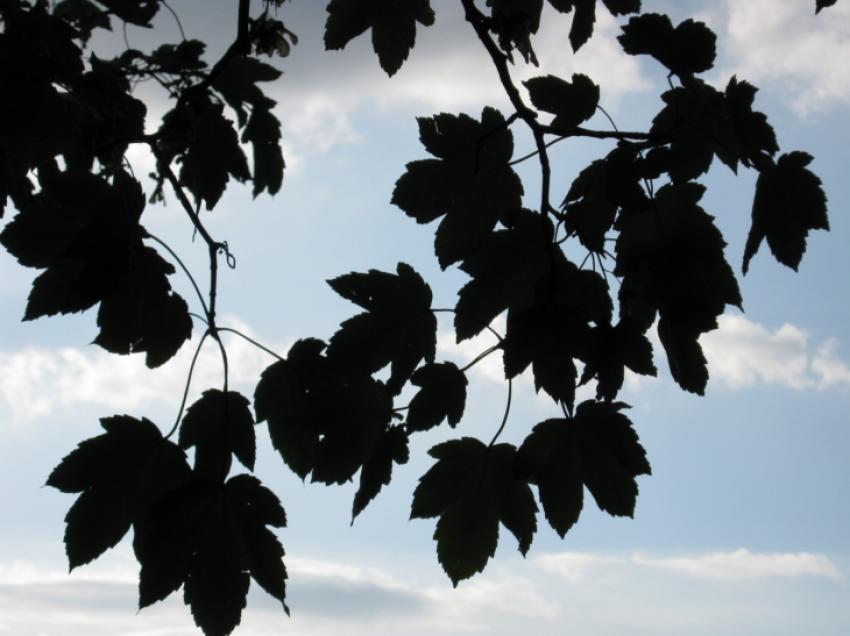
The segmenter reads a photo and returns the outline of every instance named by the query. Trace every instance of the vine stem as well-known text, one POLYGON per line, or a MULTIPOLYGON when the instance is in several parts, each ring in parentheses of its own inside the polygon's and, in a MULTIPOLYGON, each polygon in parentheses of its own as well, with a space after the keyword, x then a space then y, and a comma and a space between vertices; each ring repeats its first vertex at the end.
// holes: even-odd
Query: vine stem
POLYGON ((508 389, 506 405, 503 417, 500 425, 489 444, 487 448, 492 448, 502 433, 506 425, 510 412, 512 400, 512 379, 508 379, 508 389))
POLYGON ((464 373, 471 368, 476 364, 487 357, 494 352, 500 349, 501 344, 492 346, 476 356, 473 360, 459 370, 464 373))
POLYGON ((242 338, 259 349, 265 352, 280 361, 285 361, 285 359, 269 348, 236 329, 227 327, 219 327, 216 329, 220 332, 226 332, 235 334, 242 338))
POLYGON ((206 331, 201 338, 196 349, 191 362, 186 381, 182 398, 175 422, 173 426, 165 437, 165 439, 169 439, 177 430, 183 414, 189 391, 194 370, 197 360, 203 345, 210 331, 206 331))
MULTIPOLYGON (((146 231, 146 235, 145 238, 149 238, 163 247, 175 260, 189 279, 197 295, 205 314, 209 313, 204 297, 196 281, 188 268, 172 248, 160 238, 146 231)), ((205 318, 203 322, 207 322, 205 318)))

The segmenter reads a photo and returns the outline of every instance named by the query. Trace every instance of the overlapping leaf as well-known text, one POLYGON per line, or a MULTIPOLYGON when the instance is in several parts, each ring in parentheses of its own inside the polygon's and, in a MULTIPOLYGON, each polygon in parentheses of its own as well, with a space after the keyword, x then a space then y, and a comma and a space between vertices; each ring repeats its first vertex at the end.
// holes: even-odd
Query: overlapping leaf
POLYGON ((461 269, 473 278, 460 291, 456 306, 454 323, 458 342, 477 335, 491 323, 497 316, 510 307, 516 310, 523 310, 533 304, 536 282, 551 269, 549 251, 554 231, 551 222, 541 215, 524 210, 515 217, 512 227, 491 233, 483 243, 480 249, 463 261, 461 269))
POLYGON ((131 251, 131 260, 128 274, 114 290, 103 298, 99 309, 97 321, 100 331, 94 342, 110 352, 121 354, 145 352, 147 367, 154 368, 169 360, 191 336, 192 322, 186 301, 171 290, 167 277, 175 269, 148 246, 131 251))
POLYGON ((407 429, 412 432, 428 430, 438 425, 446 418, 452 428, 459 423, 465 408, 467 380, 466 375, 454 364, 450 362, 430 363, 418 369, 411 378, 411 383, 421 388, 410 401, 406 423, 407 429))
POLYGON ((398 263, 396 274, 372 270, 367 273, 351 273, 328 281, 334 291, 368 311, 344 321, 329 342, 327 356, 342 367, 371 374, 391 364, 391 373, 387 386, 393 394, 398 394, 421 360, 433 362, 436 345, 436 319, 431 310, 432 294, 430 288, 416 271, 405 263, 398 263))
POLYGON ((631 18, 627 24, 622 27, 623 32, 618 38, 625 52, 634 55, 646 54, 652 56, 672 72, 682 77, 689 77, 696 73, 704 72, 712 68, 716 54, 716 36, 704 23, 688 19, 673 27, 670 17, 660 14, 649 13, 631 18))
POLYGON ((183 453, 175 444, 163 438, 156 426, 146 418, 139 420, 126 415, 101 418, 101 425, 106 433, 81 442, 50 474, 46 484, 67 493, 81 493, 66 515, 65 546, 71 569, 91 561, 118 543, 130 528, 131 524, 162 496, 187 480, 190 470, 183 453))
POLYGON ((555 115, 551 123, 552 127, 567 133, 589 119, 595 114, 599 100, 599 87, 586 75, 578 73, 572 75, 571 83, 553 75, 541 76, 529 79, 523 83, 528 90, 532 102, 537 109, 555 115))
POLYGON ((188 408, 181 424, 179 435, 179 445, 185 449, 195 448, 194 472, 208 479, 223 481, 229 472, 233 455, 247 468, 253 470, 256 454, 256 446, 253 417, 250 410, 248 400, 237 392, 232 391, 224 392, 217 389, 211 389, 204 392, 202 396, 188 408))
POLYGON ((151 512, 136 523, 133 547, 140 564, 139 608, 145 608, 184 586, 184 602, 189 605, 196 623, 206 634, 229 635, 240 622, 251 578, 280 602, 286 612, 284 551, 275 535, 267 526, 280 528, 286 526, 286 516, 276 496, 251 475, 237 475, 224 484, 202 480, 192 480, 163 498, 151 512))
POLYGON ((542 389, 556 401, 562 402, 571 408, 574 402, 577 373, 574 360, 586 358, 591 326, 610 323, 612 307, 606 284, 600 275, 592 271, 580 270, 572 263, 562 258, 556 264, 552 271, 538 281, 535 291, 535 303, 525 310, 508 310, 507 332, 502 344, 505 378, 514 378, 531 365, 537 391, 542 389))
POLYGON ((627 318, 614 325, 599 325, 591 329, 589 341, 585 354, 585 364, 579 384, 585 384, 595 377, 597 381, 596 397, 601 400, 613 401, 622 387, 626 368, 638 374, 655 376, 657 372, 653 362, 652 346, 641 327, 635 320, 627 318))
POLYGON ((583 488, 588 487, 600 509, 616 516, 633 516, 638 489, 635 477, 651 473, 650 465, 630 421, 621 411, 626 406, 620 403, 604 403, 587 401, 578 405, 575 416, 569 419, 549 419, 537 425, 523 443, 518 452, 518 469, 520 474, 528 474, 532 482, 536 484, 544 513, 551 526, 562 538, 578 519, 583 506, 583 488))
POLYGON ((776 163, 762 170, 757 182, 752 214, 752 225, 746 242, 742 272, 748 272, 749 263, 765 238, 775 258, 781 263, 796 271, 804 254, 809 230, 818 229, 829 230, 826 206, 826 197, 819 178, 807 168, 812 160, 812 156, 799 150, 781 156, 776 163))
POLYGON ((725 241, 710 216, 698 204, 705 189, 699 183, 668 184, 657 191, 651 207, 641 212, 621 216, 618 222, 617 257, 616 274, 625 277, 620 291, 621 317, 634 319, 646 329, 657 311, 661 314, 658 326, 660 339, 666 350, 672 377, 686 390, 702 395, 708 378, 708 373, 698 340, 699 336, 717 327, 717 317, 724 312, 726 305, 740 306, 742 302, 736 279, 724 256, 725 241))
POLYGON ((124 173, 119 173, 111 184, 103 178, 87 173, 60 173, 6 226, 0 236, 0 243, 25 266, 47 269, 34 282, 24 316, 25 320, 62 313, 78 312, 89 308, 111 293, 130 272, 131 254, 141 246, 142 229, 138 221, 145 203, 139 183, 124 173))
POLYGON ((435 16, 428 0, 331 0, 327 7, 328 15, 325 27, 324 39, 326 50, 341 50, 354 38, 371 28, 373 48, 384 71, 390 76, 394 75, 400 68, 408 56, 415 43, 416 27, 417 22, 424 26, 432 26, 435 16))
POLYGON ((373 454, 376 444, 389 425, 392 411, 391 397, 385 386, 365 373, 354 373, 340 368, 323 355, 325 343, 310 339, 296 342, 290 350, 286 359, 275 363, 264 371, 255 391, 254 404, 257 421, 267 421, 272 442, 288 466, 303 479, 312 472, 312 480, 328 484, 343 483, 351 478, 373 454))
POLYGON ((475 253, 500 220, 507 220, 521 208, 522 184, 509 164, 513 151, 513 137, 502 115, 488 106, 483 110, 480 123, 465 114, 457 116, 445 114, 419 119, 420 138, 425 148, 436 158, 408 162, 406 171, 396 183, 391 201, 419 223, 428 223, 443 216, 436 231, 435 250, 441 267, 445 268, 475 253))
POLYGON ((253 144, 253 193, 255 197, 265 190, 270 194, 276 194, 281 187, 285 165, 280 145, 281 134, 279 121, 271 110, 277 103, 265 95, 257 83, 273 81, 281 75, 280 71, 251 57, 234 57, 216 79, 213 86, 224 98, 228 105, 236 112, 239 125, 242 129, 241 142, 253 144))
POLYGON ((368 460, 364 463, 360 473, 359 488, 355 494, 352 509, 352 522, 379 493, 381 489, 391 481, 393 464, 406 464, 409 458, 408 437, 403 427, 399 426, 392 426, 385 431, 376 444, 368 460))
POLYGON ((440 444, 430 449, 429 454, 439 461, 422 476, 414 494, 411 511, 411 518, 439 517, 434 535, 438 559, 454 585, 482 570, 495 552, 501 522, 517 539, 520 552, 525 555, 531 544, 536 528, 537 507, 528 484, 514 478, 516 448, 508 444, 499 444, 489 447, 477 439, 466 437, 440 444))

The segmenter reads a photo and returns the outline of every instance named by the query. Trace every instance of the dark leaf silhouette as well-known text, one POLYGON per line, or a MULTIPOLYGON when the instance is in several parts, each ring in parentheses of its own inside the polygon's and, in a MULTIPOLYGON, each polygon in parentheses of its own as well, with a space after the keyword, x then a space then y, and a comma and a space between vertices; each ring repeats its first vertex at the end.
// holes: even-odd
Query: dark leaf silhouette
POLYGON ((578 519, 583 506, 583 487, 588 487, 600 509, 616 516, 633 516, 638 489, 635 476, 652 473, 644 451, 628 418, 620 412, 626 406, 620 403, 603 403, 588 401, 578 405, 574 419, 551 419, 538 424, 520 447, 518 455, 519 472, 527 474, 537 486, 540 500, 546 517, 552 527, 562 538, 578 519))
POLYGON ((554 127, 566 133, 592 117, 596 111, 599 100, 599 87, 595 84, 585 75, 577 73, 572 76, 572 82, 568 82, 555 76, 551 75, 536 77, 524 82, 529 92, 532 102, 537 109, 556 115, 550 124, 554 127))
POLYGON ((522 184, 509 164, 513 151, 513 137, 502 115, 494 109, 486 107, 479 122, 466 115, 456 116, 445 114, 419 119, 420 138, 427 151, 437 158, 415 161, 407 164, 407 172, 397 180, 391 201, 419 223, 428 223, 444 215, 436 232, 435 249, 440 265, 444 268, 473 254, 494 228, 498 220, 507 219, 521 207, 522 184))
POLYGON ((327 7, 328 16, 325 28, 324 40, 326 49, 342 49, 354 38, 371 28, 373 47, 385 72, 391 76, 397 72, 407 58, 415 43, 416 23, 426 26, 432 25, 435 17, 428 0, 331 0, 327 7))
POLYGON ((285 360, 276 362, 264 371, 255 391, 254 402, 257 421, 267 421, 272 442, 288 466, 303 479, 312 472, 312 480, 324 483, 343 483, 350 479, 371 456, 379 439, 389 425, 392 411, 391 396, 383 384, 363 373, 347 373, 322 355, 326 344, 316 339, 296 341, 285 360))
POLYGON ((179 435, 179 445, 185 449, 195 448, 194 472, 208 479, 223 481, 229 472, 233 455, 248 469, 253 470, 256 454, 256 446, 253 417, 249 408, 249 401, 239 393, 231 391, 225 392, 215 389, 211 389, 204 392, 201 398, 191 405, 183 418, 179 435))
POLYGON ((196 624, 207 634, 230 634, 240 622, 251 578, 283 604, 283 609, 288 612, 285 602, 286 571, 282 559, 284 552, 276 536, 267 526, 282 527, 286 526, 286 517, 277 497, 251 475, 236 475, 223 484, 204 480, 192 480, 162 498, 148 515, 139 520, 135 526, 134 551, 140 563, 140 608, 145 607, 166 597, 183 586, 185 603, 189 605, 196 624))
POLYGON ((496 551, 500 522, 516 537, 522 554, 528 551, 535 533, 537 507, 528 484, 515 478, 514 467, 516 448, 508 444, 500 444, 490 447, 473 438, 467 437, 439 444, 428 453, 438 461, 421 479, 415 491, 411 511, 411 518, 439 517, 434 535, 438 559, 454 585, 482 570, 496 551))
POLYGON ((816 0, 816 14, 820 12, 822 9, 830 7, 835 5, 837 0, 816 0))
POLYGON ((410 401, 406 424, 408 431, 425 431, 438 425, 446 418, 452 428, 459 423, 465 408, 467 380, 465 374, 454 364, 450 362, 428 364, 418 369, 411 378, 411 383, 421 388, 410 401))
POLYGON ((393 394, 398 394, 421 360, 433 362, 436 345, 436 319, 431 310, 432 291, 418 273, 405 263, 398 263, 396 275, 371 269, 368 273, 351 273, 328 281, 334 291, 368 311, 344 321, 329 342, 327 354, 330 359, 346 368, 359 369, 368 374, 374 373, 390 363, 391 373, 387 386, 393 394))
POLYGON ((772 253, 778 261, 796 271, 805 252, 808 233, 811 229, 829 230, 826 208, 826 196, 822 189, 820 179, 807 168, 813 157, 804 152, 796 151, 781 156, 776 163, 765 168, 761 173, 757 182, 752 214, 752 224, 745 247, 743 271, 747 272, 750 261, 760 247, 762 240, 766 238, 772 253))
POLYGON ((408 438, 403 428, 399 426, 392 426, 386 430, 378 441, 371 455, 361 468, 359 487, 355 495, 352 510, 352 522, 379 493, 382 488, 390 483, 393 463, 398 464, 406 464, 409 458, 408 438))
POLYGON ((186 481, 190 472, 183 453, 176 445, 163 438, 156 426, 146 418, 139 420, 126 415, 101 418, 101 425, 106 432, 82 442, 50 474, 46 484, 64 492, 80 494, 66 515, 65 546, 71 569, 88 563, 119 542, 137 519, 165 493, 186 481))
POLYGON ((646 54, 652 56, 672 72, 682 77, 688 77, 696 73, 704 72, 712 68, 716 54, 716 35, 703 23, 689 19, 682 22, 674 28, 668 16, 654 13, 649 13, 634 17, 622 28, 623 32, 618 38, 625 52, 633 55, 646 54))

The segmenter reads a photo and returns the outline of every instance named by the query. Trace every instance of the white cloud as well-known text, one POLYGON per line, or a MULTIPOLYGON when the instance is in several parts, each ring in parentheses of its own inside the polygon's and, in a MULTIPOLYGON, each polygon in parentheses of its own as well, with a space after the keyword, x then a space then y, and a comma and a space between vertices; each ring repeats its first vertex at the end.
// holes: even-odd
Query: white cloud
POLYGON ((803 552, 797 553, 754 553, 742 548, 732 552, 719 552, 692 557, 658 558, 639 555, 634 555, 631 560, 634 564, 651 567, 662 568, 700 578, 723 580, 743 580, 781 577, 788 578, 808 576, 836 579, 842 578, 840 572, 826 555, 803 552))
POLYGON ((610 575, 612 569, 652 568, 709 580, 749 580, 773 578, 793 578, 805 576, 841 580, 842 574, 833 562, 825 555, 805 552, 791 553, 760 553, 738 548, 734 551, 675 557, 656 556, 640 553, 622 556, 603 555, 591 553, 567 552, 541 555, 534 560, 535 564, 543 570, 557 575, 573 583, 579 583, 590 577, 598 578, 610 575))
POLYGON ((840 3, 815 17, 813 2, 778 2, 774 0, 727 0, 726 44, 729 54, 723 75, 738 74, 739 78, 759 83, 776 82, 781 86, 781 91, 796 111, 804 115, 824 110, 832 106, 850 104, 850 66, 841 60, 850 59, 850 5, 840 3))
POLYGON ((772 331, 742 316, 726 314, 720 317, 718 329, 703 336, 700 340, 707 359, 712 382, 719 382, 731 389, 739 389, 761 384, 779 385, 795 389, 821 389, 850 387, 850 368, 838 357, 836 340, 830 339, 813 351, 806 331, 787 323, 772 331))
MULTIPOLYGON (((198 341, 197 328, 196 335, 174 358, 158 369, 146 369, 142 355, 120 356, 108 353, 93 345, 87 349, 72 348, 46 349, 32 347, 17 352, 0 352, 0 399, 11 412, 13 422, 21 422, 49 415, 57 410, 79 405, 93 405, 124 409, 131 409, 154 402, 177 404, 181 396, 192 356, 198 341)), ((230 372, 230 383, 237 386, 255 383, 261 371, 273 361, 271 357, 237 336, 225 334, 230 372)), ((204 389, 221 385, 223 375, 219 350, 209 337, 196 364, 190 399, 204 389)), ((236 319, 224 317, 220 325, 232 326, 252 337, 251 329, 236 319)), ((276 347, 284 354, 288 346, 276 347)))

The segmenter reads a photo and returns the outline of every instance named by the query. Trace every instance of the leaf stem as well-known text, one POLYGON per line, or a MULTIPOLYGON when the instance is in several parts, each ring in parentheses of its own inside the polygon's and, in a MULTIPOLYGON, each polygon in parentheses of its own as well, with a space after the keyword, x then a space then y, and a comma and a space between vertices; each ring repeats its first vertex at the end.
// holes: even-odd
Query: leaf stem
POLYGON ((197 295, 205 314, 210 314, 205 301, 205 300, 195 279, 187 267, 174 250, 161 239, 158 237, 146 231, 146 237, 151 239, 159 244, 172 256, 183 271, 191 283, 197 295))
POLYGON ((488 447, 492 448, 504 430, 510 412, 512 399, 512 379, 508 379, 508 387, 507 400, 504 414, 500 425, 489 444, 488 447))
POLYGON ((188 373, 180 405, 174 425, 165 437, 165 439, 169 439, 176 431, 182 418, 183 412, 187 399, 195 366, 200 352, 205 341, 210 331, 206 331, 202 336, 193 356, 188 373))
POLYGON ((269 348, 236 329, 228 327, 219 327, 216 329, 220 332, 226 332, 236 334, 259 349, 265 352, 280 361, 284 361, 285 359, 269 348))

